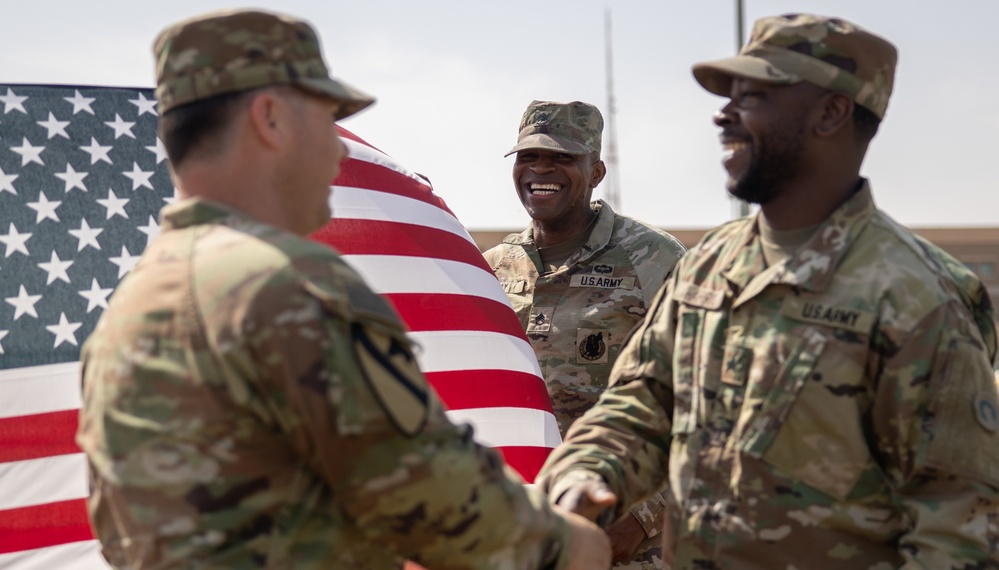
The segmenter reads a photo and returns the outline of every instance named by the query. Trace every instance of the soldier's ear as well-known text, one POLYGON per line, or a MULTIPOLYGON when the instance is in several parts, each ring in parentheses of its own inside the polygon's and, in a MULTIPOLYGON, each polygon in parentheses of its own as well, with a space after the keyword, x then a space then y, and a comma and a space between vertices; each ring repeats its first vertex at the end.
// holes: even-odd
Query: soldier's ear
POLYGON ((288 104, 279 96, 275 90, 265 89, 253 95, 247 109, 247 118, 249 129, 263 146, 274 149, 278 148, 283 144, 285 137, 285 132, 288 128, 287 122, 288 104))
POLYGON ((854 104, 852 99, 843 93, 835 92, 830 92, 820 97, 816 104, 818 116, 813 129, 814 134, 821 138, 829 138, 842 131, 852 119, 854 104))
POLYGON ((590 186, 591 189, 597 187, 606 175, 606 164, 597 156, 595 155, 591 177, 590 186))

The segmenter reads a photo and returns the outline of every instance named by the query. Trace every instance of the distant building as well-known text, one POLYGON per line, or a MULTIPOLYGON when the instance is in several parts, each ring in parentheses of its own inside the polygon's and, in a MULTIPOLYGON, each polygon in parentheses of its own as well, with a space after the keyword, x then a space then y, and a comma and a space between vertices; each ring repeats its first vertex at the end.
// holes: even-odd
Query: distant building
MULTIPOLYGON (((948 252, 978 274, 987 288, 994 303, 999 304, 999 227, 968 227, 966 228, 912 228, 915 232, 948 252)), ((483 251, 500 243, 507 234, 522 231, 518 230, 474 231, 470 232, 478 247, 483 251)), ((701 229, 692 229, 678 230, 663 228, 689 248, 698 242, 707 230, 701 229)), ((999 330, 999 320, 997 320, 997 330, 999 330)))

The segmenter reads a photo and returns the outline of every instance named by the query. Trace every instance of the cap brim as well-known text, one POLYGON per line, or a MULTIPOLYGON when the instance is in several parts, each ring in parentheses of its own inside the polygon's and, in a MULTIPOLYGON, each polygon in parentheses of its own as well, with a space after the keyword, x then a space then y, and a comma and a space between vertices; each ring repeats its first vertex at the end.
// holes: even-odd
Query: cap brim
POLYGON ((341 107, 337 113, 336 120, 341 120, 362 110, 375 102, 374 98, 342 81, 331 78, 300 78, 294 83, 308 90, 323 96, 329 97, 341 103, 341 107))
POLYGON ((596 150, 581 143, 548 134, 537 133, 523 138, 521 141, 503 156, 505 157, 523 150, 546 150, 566 153, 576 155, 581 155, 588 154, 596 150))
POLYGON ((761 58, 748 55, 739 55, 728 58, 697 64, 691 68, 696 81, 709 92, 722 96, 731 96, 731 80, 736 77, 778 84, 792 84, 804 81, 801 77, 782 71, 769 62, 761 58))

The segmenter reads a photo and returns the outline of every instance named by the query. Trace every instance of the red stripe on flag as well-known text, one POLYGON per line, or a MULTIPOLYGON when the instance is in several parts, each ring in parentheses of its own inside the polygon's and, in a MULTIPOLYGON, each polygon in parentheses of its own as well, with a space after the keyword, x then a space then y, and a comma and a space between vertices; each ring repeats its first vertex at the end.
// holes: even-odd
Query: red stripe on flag
POLYGON ((0 511, 0 554, 48 547, 71 542, 94 539, 87 515, 85 498, 0 511))
POLYGON ((346 218, 336 218, 311 235, 311 239, 331 245, 344 255, 394 255, 435 258, 463 262, 493 273, 475 245, 462 237, 453 233, 432 227, 388 221, 380 221, 346 218))
POLYGON ((535 480, 537 475, 552 449, 545 447, 512 446, 510 447, 499 447, 495 448, 503 457, 505 462, 519 473, 527 482, 531 482, 535 480))
POLYGON ((13 417, 0 419, 0 459, 0 463, 33 459, 51 456, 78 453, 79 449, 75 443, 75 435, 78 423, 78 410, 65 411, 13 417))
POLYGON ((507 407, 530 408, 546 411, 551 411, 550 399, 543 381, 537 376, 527 373, 505 370, 460 370, 456 371, 428 372, 426 376, 448 408, 452 410, 491 407, 507 407))
POLYGON ((416 293, 390 293, 382 295, 389 299, 410 330, 419 332, 453 330, 485 331, 508 334, 520 328, 520 322, 515 313, 507 306, 487 298, 469 295, 416 293))
POLYGON ((333 181, 334 185, 360 188, 393 194, 420 201, 439 208, 453 216, 454 215, 442 199, 431 191, 429 185, 383 166, 356 159, 347 158, 341 165, 340 175, 333 181))

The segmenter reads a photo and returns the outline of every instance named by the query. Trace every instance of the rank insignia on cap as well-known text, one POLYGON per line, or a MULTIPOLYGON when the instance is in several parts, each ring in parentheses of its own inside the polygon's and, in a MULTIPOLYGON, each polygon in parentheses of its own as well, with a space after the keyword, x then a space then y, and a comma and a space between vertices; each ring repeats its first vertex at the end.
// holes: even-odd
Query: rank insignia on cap
POLYGON ((537 115, 535 119, 535 124, 539 125, 543 125, 549 123, 549 114, 542 112, 537 115))
POLYGON ((365 379, 389 418, 400 431, 409 436, 413 436, 422 430, 429 416, 429 388, 409 347, 399 339, 370 330, 355 322, 352 326, 354 351, 365 379))

